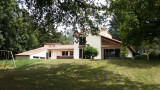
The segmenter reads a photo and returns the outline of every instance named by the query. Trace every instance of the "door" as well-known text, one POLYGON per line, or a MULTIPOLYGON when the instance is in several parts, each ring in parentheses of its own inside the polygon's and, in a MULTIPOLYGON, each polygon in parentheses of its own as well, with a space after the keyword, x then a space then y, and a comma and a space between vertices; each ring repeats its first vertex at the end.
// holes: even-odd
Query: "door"
POLYGON ((46 59, 48 59, 48 53, 46 53, 46 59))

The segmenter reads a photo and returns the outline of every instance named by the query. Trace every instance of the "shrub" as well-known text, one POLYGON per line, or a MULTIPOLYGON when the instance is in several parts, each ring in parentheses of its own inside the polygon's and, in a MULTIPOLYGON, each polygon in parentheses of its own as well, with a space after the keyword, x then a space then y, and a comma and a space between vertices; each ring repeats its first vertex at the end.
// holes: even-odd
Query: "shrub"
POLYGON ((136 55, 135 54, 134 59, 137 60, 141 59, 141 55, 136 55))
POLYGON ((149 55, 146 53, 145 53, 141 55, 137 55, 133 58, 136 60, 141 60, 139 59, 144 60, 149 60, 149 55))
POLYGON ((143 53, 141 56, 141 59, 144 60, 149 60, 149 55, 147 53, 143 53))
POLYGON ((86 59, 95 59, 93 58, 99 54, 99 53, 97 49, 98 48, 95 48, 91 46, 88 46, 84 48, 84 55, 86 59))
POLYGON ((121 47, 120 56, 123 58, 127 57, 129 53, 128 48, 127 50, 127 46, 123 46, 123 44, 121 47))

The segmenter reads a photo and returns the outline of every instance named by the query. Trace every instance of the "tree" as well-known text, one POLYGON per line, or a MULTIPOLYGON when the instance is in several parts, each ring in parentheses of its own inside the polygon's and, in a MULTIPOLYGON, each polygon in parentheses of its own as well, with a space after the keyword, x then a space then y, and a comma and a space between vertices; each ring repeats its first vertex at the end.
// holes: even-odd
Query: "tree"
POLYGON ((68 42, 66 38, 62 33, 58 32, 53 28, 51 28, 55 25, 50 25, 52 24, 46 26, 44 25, 40 25, 34 21, 34 17, 30 15, 28 11, 24 9, 20 9, 16 0, 0 0, 0 49, 5 50, 13 51, 14 54, 25 51, 33 49, 41 46, 45 43, 59 42, 63 44, 63 43, 65 44, 68 42))
POLYGON ((0 34, 0 49, 1 47, 4 43, 5 40, 2 34, 0 34))
POLYGON ((129 53, 128 48, 127 50, 127 46, 123 45, 122 44, 120 54, 122 58, 127 57, 129 53))
POLYGON ((38 24, 47 25, 55 25, 54 28, 55 28, 60 25, 70 26, 74 27, 72 29, 76 30, 75 31, 79 30, 76 28, 80 28, 82 30, 87 29, 91 29, 96 32, 98 29, 97 27, 100 22, 101 24, 103 19, 102 14, 98 13, 103 10, 104 10, 105 6, 106 8, 107 6, 100 3, 97 4, 99 4, 98 6, 95 2, 95 0, 18 0, 21 5, 26 5, 28 10, 29 10, 31 14, 34 18, 35 22, 38 22, 38 24), (23 4, 24 3, 26 4, 23 4))
POLYGON ((155 39, 151 42, 153 43, 142 47, 144 50, 145 48, 146 53, 148 53, 152 59, 157 59, 160 54, 160 39, 158 38, 153 38, 155 39))
POLYGON ((152 42, 152 41, 155 37, 159 37, 160 32, 160 28, 159 23, 160 23, 160 19, 159 12, 160 14, 160 9, 159 4, 160 6, 160 0, 111 0, 110 10, 114 13, 111 15, 116 16, 116 17, 118 21, 117 21, 119 24, 119 29, 121 33, 121 37, 122 41, 128 44, 131 44, 137 46, 141 45, 143 41, 148 41, 152 42))
POLYGON ((99 54, 99 53, 97 49, 98 48, 95 48, 91 46, 88 46, 84 48, 84 54, 86 59, 95 59, 93 58, 99 54))
POLYGON ((72 30, 67 30, 66 32, 65 30, 66 37, 67 35, 67 39, 69 43, 70 44, 74 44, 74 37, 72 36, 74 33, 74 31, 72 30))
POLYGON ((111 19, 109 26, 110 25, 109 31, 112 35, 112 39, 113 38, 117 40, 121 40, 121 37, 119 29, 119 23, 116 16, 112 17, 112 21, 111 19))

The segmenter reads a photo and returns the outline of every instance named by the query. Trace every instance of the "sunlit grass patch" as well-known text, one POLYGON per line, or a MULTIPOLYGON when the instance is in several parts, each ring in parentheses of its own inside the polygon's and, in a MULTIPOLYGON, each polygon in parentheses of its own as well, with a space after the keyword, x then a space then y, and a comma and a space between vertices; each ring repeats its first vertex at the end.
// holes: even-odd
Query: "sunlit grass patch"
POLYGON ((160 74, 160 61, 150 61, 140 60, 142 61, 134 60, 73 60, 68 60, 63 59, 65 60, 46 60, 39 62, 39 60, 37 61, 28 60, 20 62, 21 61, 17 61, 18 66, 20 67, 13 69, 0 69, 0 89, 28 89, 26 90, 33 89, 43 90, 45 89, 64 90, 62 89, 69 90, 74 90, 72 89, 79 90, 111 90, 155 90, 160 89, 160 82, 159 78, 160 74), (30 64, 33 63, 35 64, 30 64))

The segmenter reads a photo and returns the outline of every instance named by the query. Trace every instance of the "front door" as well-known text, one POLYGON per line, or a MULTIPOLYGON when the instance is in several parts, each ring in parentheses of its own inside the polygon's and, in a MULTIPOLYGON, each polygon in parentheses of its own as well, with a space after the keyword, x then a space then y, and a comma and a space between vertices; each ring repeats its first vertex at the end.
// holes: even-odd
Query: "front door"
POLYGON ((82 59, 84 58, 84 50, 83 49, 79 49, 79 58, 82 59))

